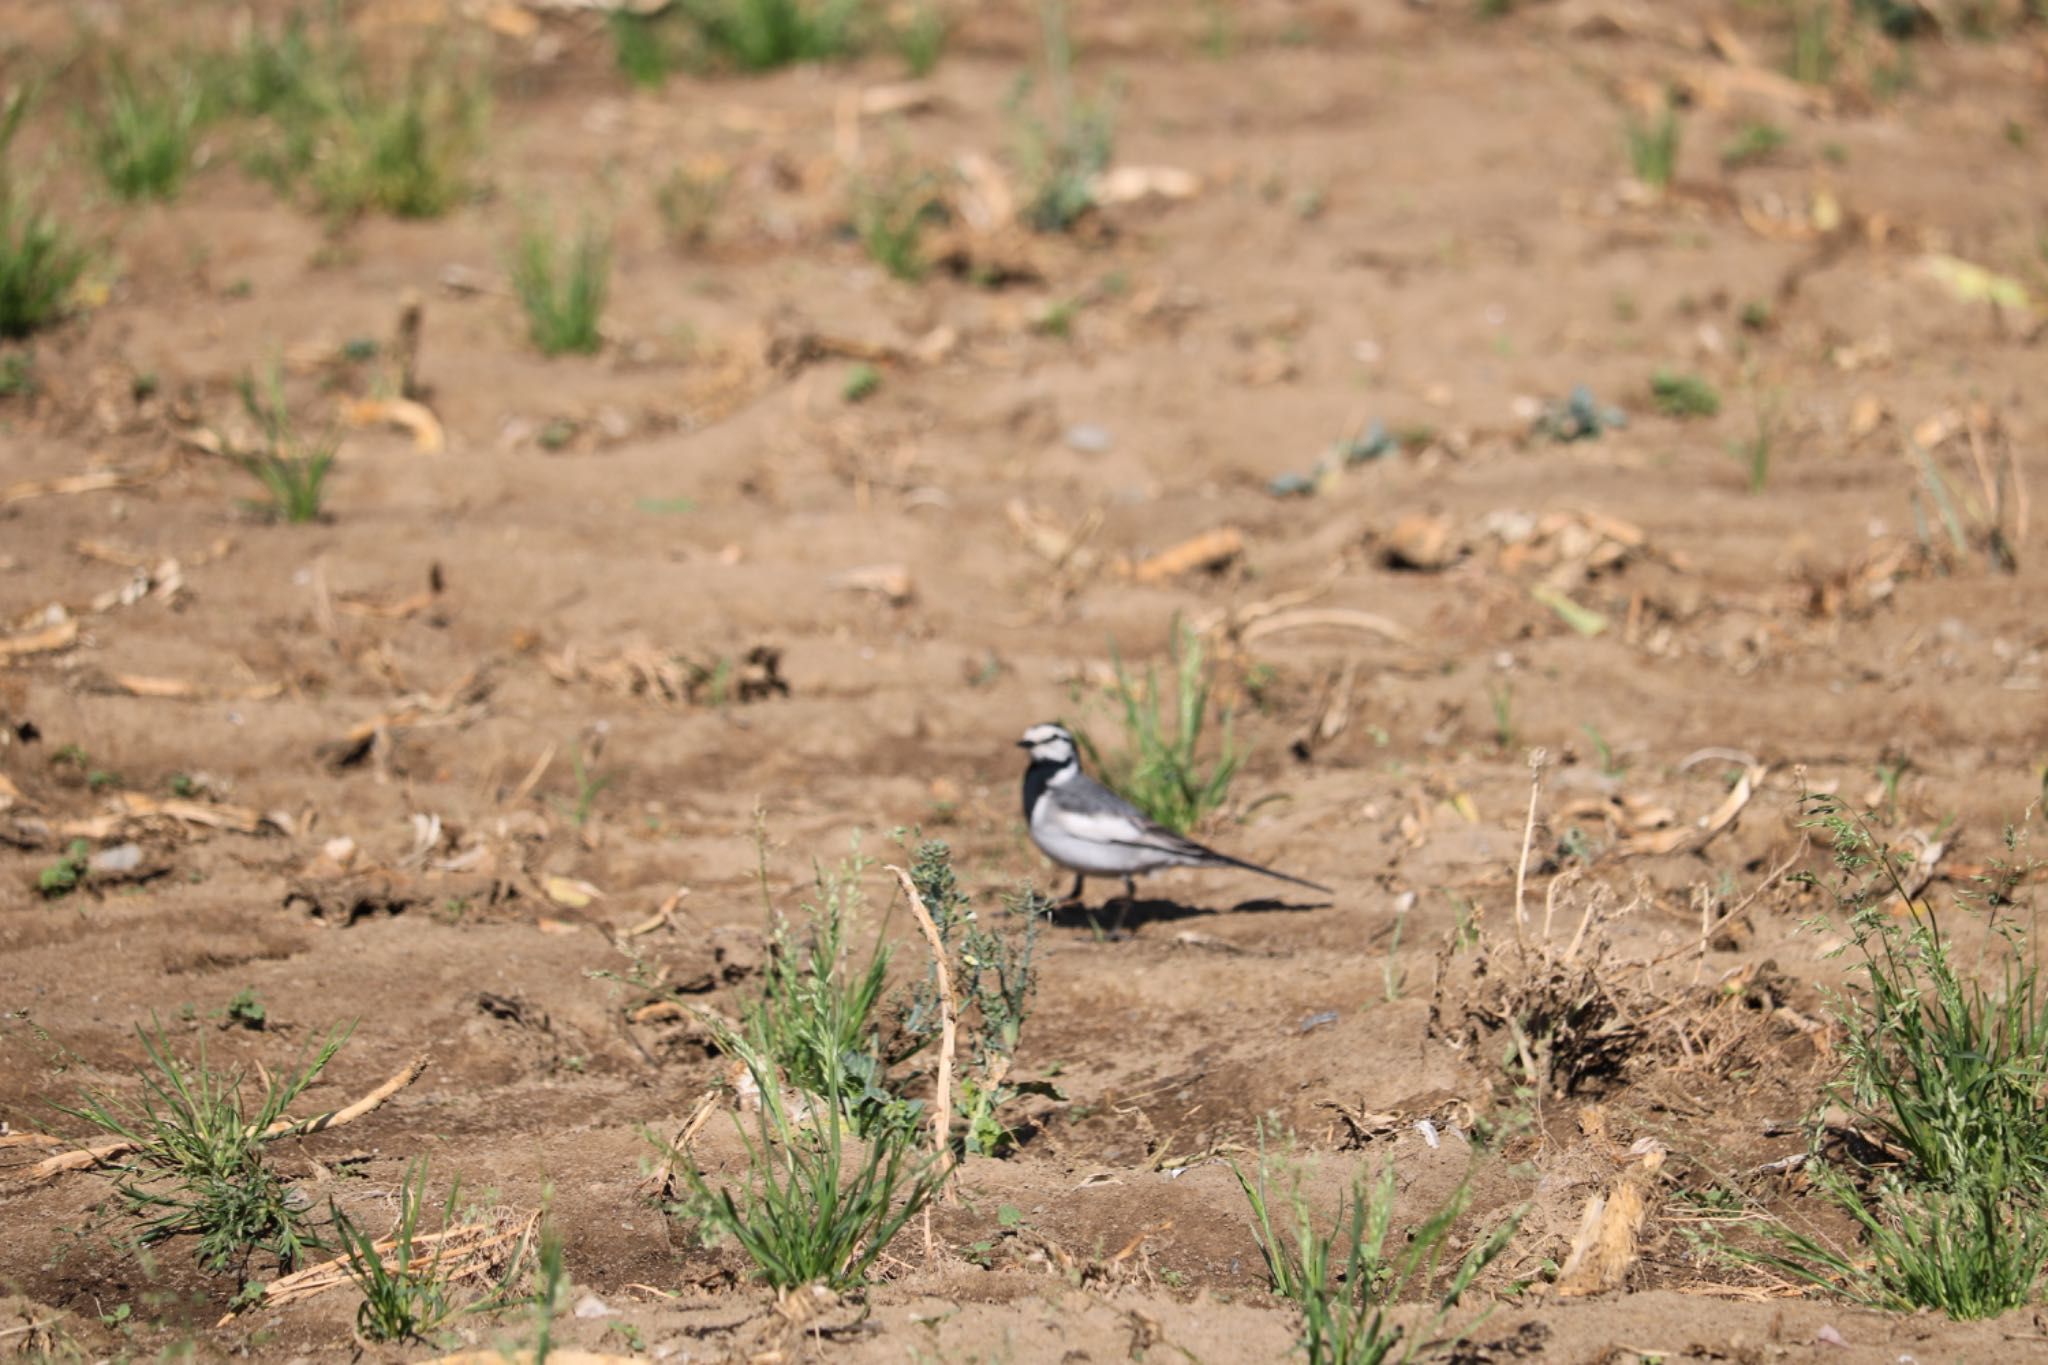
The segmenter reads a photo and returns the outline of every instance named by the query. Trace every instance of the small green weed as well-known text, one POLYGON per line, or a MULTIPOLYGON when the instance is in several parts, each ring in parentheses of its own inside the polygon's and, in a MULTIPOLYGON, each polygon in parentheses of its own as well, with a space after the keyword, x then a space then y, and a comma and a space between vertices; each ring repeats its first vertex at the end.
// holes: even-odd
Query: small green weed
POLYGON ((202 116, 202 94, 195 82, 184 76, 139 79, 124 65, 116 65, 108 76, 100 110, 88 131, 89 154, 112 192, 122 200, 170 200, 176 196, 191 168, 202 116))
POLYGON ((1658 410, 1665 415, 1681 419, 1716 416, 1720 410, 1722 400, 1712 384, 1700 375, 1670 370, 1659 370, 1653 375, 1650 386, 1653 399, 1658 410))
POLYGON ((33 205, 9 163, 9 151, 30 106, 32 91, 19 87, 0 106, 0 339, 21 339, 59 320, 69 308, 73 291, 88 262, 88 253, 61 224, 33 205))
MULTIPOLYGON (((331 1220, 346 1262, 347 1272, 363 1296, 356 1315, 357 1334, 363 1341, 388 1342, 422 1340, 456 1314, 445 1272, 419 1240, 421 1218, 426 1206, 428 1162, 423 1158, 409 1165, 399 1185, 399 1216, 389 1238, 392 1245, 381 1252, 375 1239, 361 1228, 331 1199, 329 1204, 331 1220)), ((441 1229, 445 1234, 454 1224, 460 1189, 460 1180, 452 1183, 441 1211, 441 1229)))
MULTIPOLYGON (((712 1237, 732 1239, 749 1255, 762 1279, 779 1290, 818 1284, 839 1292, 857 1288, 895 1235, 935 1194, 946 1170, 930 1155, 917 1153, 918 1131, 913 1125, 885 1125, 869 1131, 862 1151, 856 1147, 852 1127, 838 1105, 826 1102, 803 1117, 794 1111, 781 1068, 745 1042, 737 1048, 758 1092, 760 1105, 753 1133, 736 1114, 735 1125, 746 1150, 746 1171, 737 1181, 716 1187, 687 1152, 669 1152, 690 1196, 677 1209, 712 1237)), ((824 1094, 840 1093, 861 1082, 843 1068, 841 1055, 819 1056, 823 1072, 815 1078, 824 1094)))
POLYGON ((1784 130, 1773 123, 1750 121, 1744 123, 1733 138, 1721 150, 1721 162, 1725 169, 1734 169, 1763 162, 1787 145, 1788 137, 1784 130))
POLYGON ((671 71, 683 64, 686 54, 678 50, 676 31, 665 13, 641 13, 622 7, 611 11, 607 18, 607 25, 612 38, 615 61, 620 71, 635 85, 649 89, 662 87, 671 71))
POLYGON ((865 902, 859 879, 872 862, 860 854, 857 842, 850 857, 831 873, 815 868, 813 898, 804 904, 801 930, 771 908, 770 956, 759 995, 741 1007, 740 1037, 734 1043, 795 1086, 845 1114, 863 1138, 881 1131, 914 1129, 920 1105, 893 1095, 886 1087, 888 1068, 900 1056, 885 1048, 880 1038, 890 947, 880 936, 864 959, 854 956, 849 939, 865 902))
POLYGON ((882 376, 876 367, 867 363, 861 363, 852 367, 848 372, 842 391, 843 400, 851 405, 863 402, 878 392, 882 385, 882 376))
POLYGON ((1832 82, 1838 58, 1833 19, 1835 7, 1833 0, 1785 0, 1791 15, 1793 42, 1788 68, 1794 79, 1809 85, 1823 86, 1832 82))
POLYGON ((1682 124, 1675 105, 1668 101, 1655 117, 1644 117, 1632 114, 1626 119, 1624 131, 1631 171, 1637 180, 1652 190, 1661 191, 1669 186, 1675 174, 1681 141, 1682 124))
POLYGON ((1504 679, 1498 682, 1487 681, 1485 688, 1494 725, 1493 736, 1496 748, 1504 752, 1515 748, 1518 735, 1513 713, 1514 689, 1511 681, 1504 679))
POLYGON ((730 172, 720 166, 703 168, 677 167, 657 186, 655 197, 657 210, 663 223, 666 237, 673 246, 687 252, 701 250, 709 241, 716 218, 724 203, 731 179, 730 172))
POLYGON ((685 0, 682 11, 694 28, 702 50, 732 66, 751 71, 762 71, 805 62, 825 61, 854 54, 862 44, 863 0, 685 0))
POLYGON ((1336 1215, 1325 1231, 1302 1190, 1299 1167, 1267 1153, 1262 1145, 1256 1180, 1231 1163, 1251 1210, 1254 1235, 1264 1258, 1274 1293, 1293 1301, 1302 1314, 1301 1347, 1310 1365, 1373 1365, 1414 1360, 1419 1353, 1457 1346, 1478 1324, 1477 1319, 1444 1336, 1449 1315, 1480 1273, 1504 1252, 1526 1209, 1509 1216, 1458 1261, 1441 1293, 1435 1289, 1454 1226, 1470 1202, 1470 1185, 1461 1183, 1449 1200, 1400 1238, 1392 1238, 1395 1177, 1390 1163, 1374 1181, 1363 1170, 1354 1178, 1336 1215), (1435 1311, 1414 1335, 1390 1320, 1389 1310, 1406 1295, 1422 1292, 1435 1297, 1435 1311))
POLYGON ((56 899, 68 894, 78 886, 85 876, 89 866, 90 846, 85 839, 72 839, 64 853, 55 862, 40 871, 37 882, 39 892, 47 899, 56 899))
POLYGON ((345 1041, 347 1030, 336 1030, 298 1065, 280 1075, 265 1075, 255 1104, 246 1100, 243 1071, 219 1072, 209 1068, 202 1038, 197 1059, 189 1064, 173 1058, 161 1029, 138 1029, 148 1063, 139 1073, 140 1092, 131 1098, 86 1089, 76 1107, 58 1106, 61 1112, 135 1144, 135 1150, 120 1159, 115 1187, 132 1213, 144 1220, 138 1237, 145 1246, 184 1234, 196 1236, 199 1262, 212 1273, 231 1272, 246 1280, 254 1256, 264 1252, 286 1271, 320 1241, 305 1224, 299 1201, 266 1155, 264 1140, 290 1128, 284 1112, 322 1072, 345 1041))
POLYGON ((913 79, 926 77, 936 68, 949 36, 949 25, 945 14, 934 0, 917 0, 906 19, 894 32, 894 44, 913 79))
POLYGON ((527 318, 530 340, 544 355, 595 354, 603 344, 600 323, 608 295, 611 258, 609 241, 592 224, 585 223, 566 259, 555 236, 537 225, 529 225, 521 234, 511 271, 513 287, 527 318))
POLYGON ((313 441, 298 435, 284 395, 281 367, 273 364, 260 390, 254 373, 244 373, 238 385, 245 412, 257 423, 262 435, 262 448, 237 456, 244 469, 260 482, 268 495, 268 503, 257 505, 266 515, 290 524, 310 523, 322 518, 325 483, 338 457, 339 437, 331 432, 313 441))
MULTIPOLYGON (((963 1124, 966 1152, 993 1157, 1012 1137, 997 1111, 1024 1094, 1057 1094, 1044 1083, 1017 1084, 1009 1080, 1037 979, 1035 956, 1039 932, 1050 906, 1028 890, 1005 906, 1008 930, 981 914, 957 884, 948 844, 937 840, 919 843, 909 874, 939 933, 958 1005, 957 1115, 963 1124)), ((928 968, 927 977, 912 995, 902 1021, 902 1032, 921 1045, 938 1037, 940 1012, 935 969, 928 968)))
POLYGON ((931 177, 900 171, 855 187, 851 223, 866 254, 895 278, 913 283, 923 278, 927 268, 920 245, 925 227, 943 214, 943 205, 931 177))
POLYGON ((1617 408, 1600 403, 1586 385, 1575 386, 1567 398, 1549 402, 1531 426, 1533 433, 1560 443, 1597 439, 1607 431, 1626 427, 1627 415, 1617 408))
POLYGON ((574 800, 565 808, 565 813, 574 825, 579 829, 587 826, 595 813, 597 799, 615 780, 614 774, 600 774, 594 769, 595 753, 589 752, 591 746, 583 745, 575 752, 572 768, 574 787, 574 800))
POLYGON ((253 987, 245 987, 228 1001, 223 1008, 215 1017, 219 1019, 223 1028, 238 1025, 247 1029, 259 1031, 266 1028, 268 1020, 267 1010, 256 994, 253 987))
POLYGON ((1163 697, 1156 671, 1148 665, 1142 686, 1135 681, 1114 649, 1115 699, 1120 709, 1124 744, 1115 754, 1105 754, 1085 731, 1075 728, 1076 739, 1103 781, 1159 823, 1181 834, 1190 831, 1205 815, 1221 806, 1245 755, 1236 747, 1230 708, 1212 706, 1214 679, 1199 633, 1177 621, 1172 649, 1172 694, 1163 697), (1219 733, 1214 759, 1203 766, 1203 734, 1213 725, 1219 733), (1173 730, 1168 734, 1159 711, 1162 699, 1172 705, 1173 730))
POLYGON ((1085 100, 1074 91, 1072 50, 1063 0, 1041 0, 1040 11, 1051 116, 1047 122, 1025 108, 1030 85, 1021 85, 1011 107, 1017 130, 1018 156, 1025 201, 1023 220, 1038 232, 1071 231, 1095 205, 1094 181, 1110 164, 1114 142, 1114 117, 1108 100, 1085 100))
POLYGON ((1747 489, 1752 494, 1761 494, 1767 486, 1780 429, 1780 396, 1775 393, 1757 395, 1754 401, 1754 424, 1752 434, 1732 444, 1731 448, 1743 467, 1747 489))
POLYGON ((40 382, 35 370, 34 352, 25 349, 0 354, 0 399, 22 397, 33 398, 40 390, 40 382))

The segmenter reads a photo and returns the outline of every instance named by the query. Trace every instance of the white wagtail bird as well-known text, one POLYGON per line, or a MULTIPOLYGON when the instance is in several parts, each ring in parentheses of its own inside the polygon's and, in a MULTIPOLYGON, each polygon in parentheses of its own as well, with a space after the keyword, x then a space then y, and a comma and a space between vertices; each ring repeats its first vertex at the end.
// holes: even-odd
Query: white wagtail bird
POLYGON ((1051 860, 1078 875, 1069 901, 1080 901, 1087 876, 1118 876, 1124 878, 1126 901, 1135 899, 1135 876, 1174 866, 1239 868, 1331 895, 1327 887, 1218 852, 1170 830, 1147 817, 1137 807, 1083 772, 1074 738, 1064 727, 1048 723, 1031 726, 1017 743, 1031 755, 1023 784, 1023 801, 1031 840, 1051 860))

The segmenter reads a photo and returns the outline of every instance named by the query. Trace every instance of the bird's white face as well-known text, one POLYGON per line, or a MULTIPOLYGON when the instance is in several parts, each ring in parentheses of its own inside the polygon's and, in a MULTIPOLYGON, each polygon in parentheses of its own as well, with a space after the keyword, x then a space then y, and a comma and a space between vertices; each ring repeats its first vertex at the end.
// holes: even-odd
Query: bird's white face
POLYGON ((1028 750, 1032 763, 1047 762, 1063 765, 1074 760, 1077 752, 1073 738, 1070 733, 1060 726, 1048 723, 1036 725, 1026 730, 1018 742, 1019 746, 1028 750))

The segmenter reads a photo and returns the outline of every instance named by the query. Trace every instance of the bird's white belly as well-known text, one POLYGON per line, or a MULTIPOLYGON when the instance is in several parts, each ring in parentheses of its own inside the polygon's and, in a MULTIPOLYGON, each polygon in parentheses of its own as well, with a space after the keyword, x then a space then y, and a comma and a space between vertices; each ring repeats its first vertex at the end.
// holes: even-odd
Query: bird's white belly
POLYGON ((1078 836, 1061 827, 1057 820, 1040 818, 1032 821, 1031 834, 1036 846, 1055 862, 1076 873, 1095 876, 1122 876, 1142 874, 1185 861, 1163 850, 1108 843, 1078 836))

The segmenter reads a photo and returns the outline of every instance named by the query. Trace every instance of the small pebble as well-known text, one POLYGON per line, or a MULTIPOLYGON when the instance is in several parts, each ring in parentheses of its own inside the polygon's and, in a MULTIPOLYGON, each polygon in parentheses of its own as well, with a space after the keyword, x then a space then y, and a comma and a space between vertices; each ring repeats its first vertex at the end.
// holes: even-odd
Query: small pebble
POLYGON ((1083 453, 1101 453, 1107 451, 1112 443, 1112 436, 1106 428, 1091 424, 1078 424, 1068 428, 1064 434, 1065 443, 1073 450, 1083 453))
POLYGON ((581 1319, 599 1318, 609 1316, 612 1312, 604 1302, 593 1294, 587 1294, 576 1301, 573 1311, 575 1317, 581 1319))
POLYGON ((1339 1012, 1335 1010, 1324 1010, 1305 1017, 1300 1024, 1299 1033, 1305 1034, 1320 1026, 1336 1022, 1340 1017, 1339 1012))

